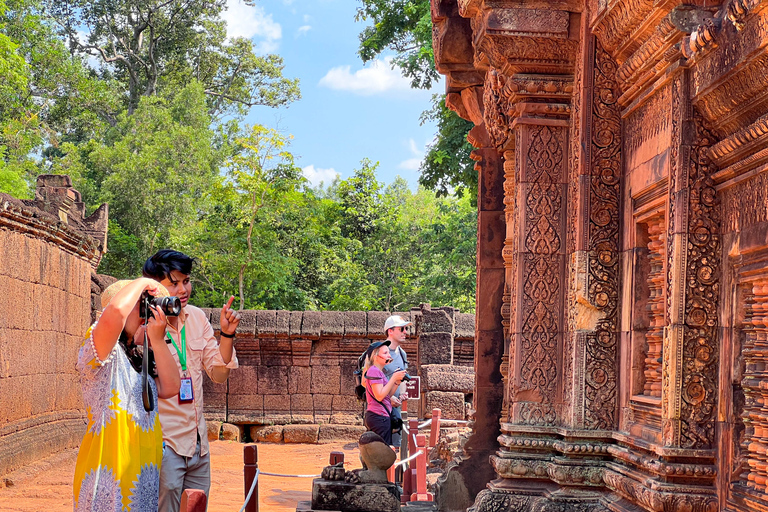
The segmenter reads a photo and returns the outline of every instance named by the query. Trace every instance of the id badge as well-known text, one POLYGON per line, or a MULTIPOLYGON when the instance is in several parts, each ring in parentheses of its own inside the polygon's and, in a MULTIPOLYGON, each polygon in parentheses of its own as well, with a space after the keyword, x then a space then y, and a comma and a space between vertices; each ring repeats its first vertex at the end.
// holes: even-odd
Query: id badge
POLYGON ((181 378, 179 394, 179 403, 188 403, 194 400, 193 388, 192 383, 192 379, 188 377, 184 377, 186 378, 181 378))

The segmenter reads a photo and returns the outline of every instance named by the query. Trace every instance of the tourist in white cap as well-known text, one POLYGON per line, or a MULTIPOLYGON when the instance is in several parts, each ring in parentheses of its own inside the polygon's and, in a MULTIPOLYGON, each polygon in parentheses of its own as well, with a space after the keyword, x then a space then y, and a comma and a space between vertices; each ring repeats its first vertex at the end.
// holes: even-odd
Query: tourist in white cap
MULTIPOLYGON (((392 375, 399 370, 407 370, 407 355, 401 345, 407 337, 407 327, 413 324, 399 315, 392 315, 387 318, 384 325, 385 333, 389 342, 389 350, 392 361, 383 368, 384 373, 388 379, 391 379, 392 375)), ((401 418, 401 403, 400 396, 402 387, 398 387, 391 399, 393 407, 393 415, 397 418, 401 418)), ((399 448, 401 444, 401 432, 393 433, 392 441, 392 445, 399 448)))

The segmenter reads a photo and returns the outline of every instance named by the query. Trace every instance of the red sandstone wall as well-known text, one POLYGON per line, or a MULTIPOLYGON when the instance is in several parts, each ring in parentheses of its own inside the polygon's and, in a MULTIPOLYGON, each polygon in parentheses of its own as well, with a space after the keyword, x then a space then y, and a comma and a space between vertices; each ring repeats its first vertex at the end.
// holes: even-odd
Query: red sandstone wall
POLYGON ((89 260, 95 247, 91 239, 78 234, 56 219, 4 196, 0 198, 0 476, 45 455, 78 445, 84 430, 85 420, 78 377, 75 367, 77 352, 91 318, 91 267, 89 260))
MULTIPOLYGON (((383 324, 389 312, 245 311, 235 342, 240 368, 231 372, 228 384, 217 385, 205 378, 205 410, 207 418, 241 424, 325 423, 355 424, 360 422, 361 405, 354 396, 353 372, 359 356, 373 340, 384 339, 383 324)), ((454 342, 454 365, 473 366, 474 315, 458 314, 454 342)), ((404 347, 408 355, 411 373, 416 375, 417 341, 412 332, 404 347)), ((218 328, 219 310, 207 310, 214 328, 218 328)), ((419 312, 399 313, 413 322, 419 312)))

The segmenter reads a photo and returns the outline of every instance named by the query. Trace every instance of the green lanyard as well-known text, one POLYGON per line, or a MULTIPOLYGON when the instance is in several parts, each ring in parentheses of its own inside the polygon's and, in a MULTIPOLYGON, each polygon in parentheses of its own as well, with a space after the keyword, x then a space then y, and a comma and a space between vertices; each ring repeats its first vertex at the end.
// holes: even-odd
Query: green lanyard
POLYGON ((182 371, 186 372, 187 368, 186 363, 187 356, 186 351, 186 345, 185 324, 181 330, 181 350, 178 346, 168 331, 166 334, 168 338, 176 349, 179 359, 181 365, 182 371))

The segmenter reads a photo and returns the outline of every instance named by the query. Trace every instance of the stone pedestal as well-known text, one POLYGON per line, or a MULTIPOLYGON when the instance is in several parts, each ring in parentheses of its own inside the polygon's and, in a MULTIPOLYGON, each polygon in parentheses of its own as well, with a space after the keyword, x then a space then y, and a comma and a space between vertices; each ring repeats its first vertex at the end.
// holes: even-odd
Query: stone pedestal
POLYGON ((394 483, 379 484, 356 484, 340 481, 329 481, 320 478, 313 480, 311 509, 297 507, 297 511, 302 510, 315 510, 353 512, 400 512, 400 493, 394 483))

